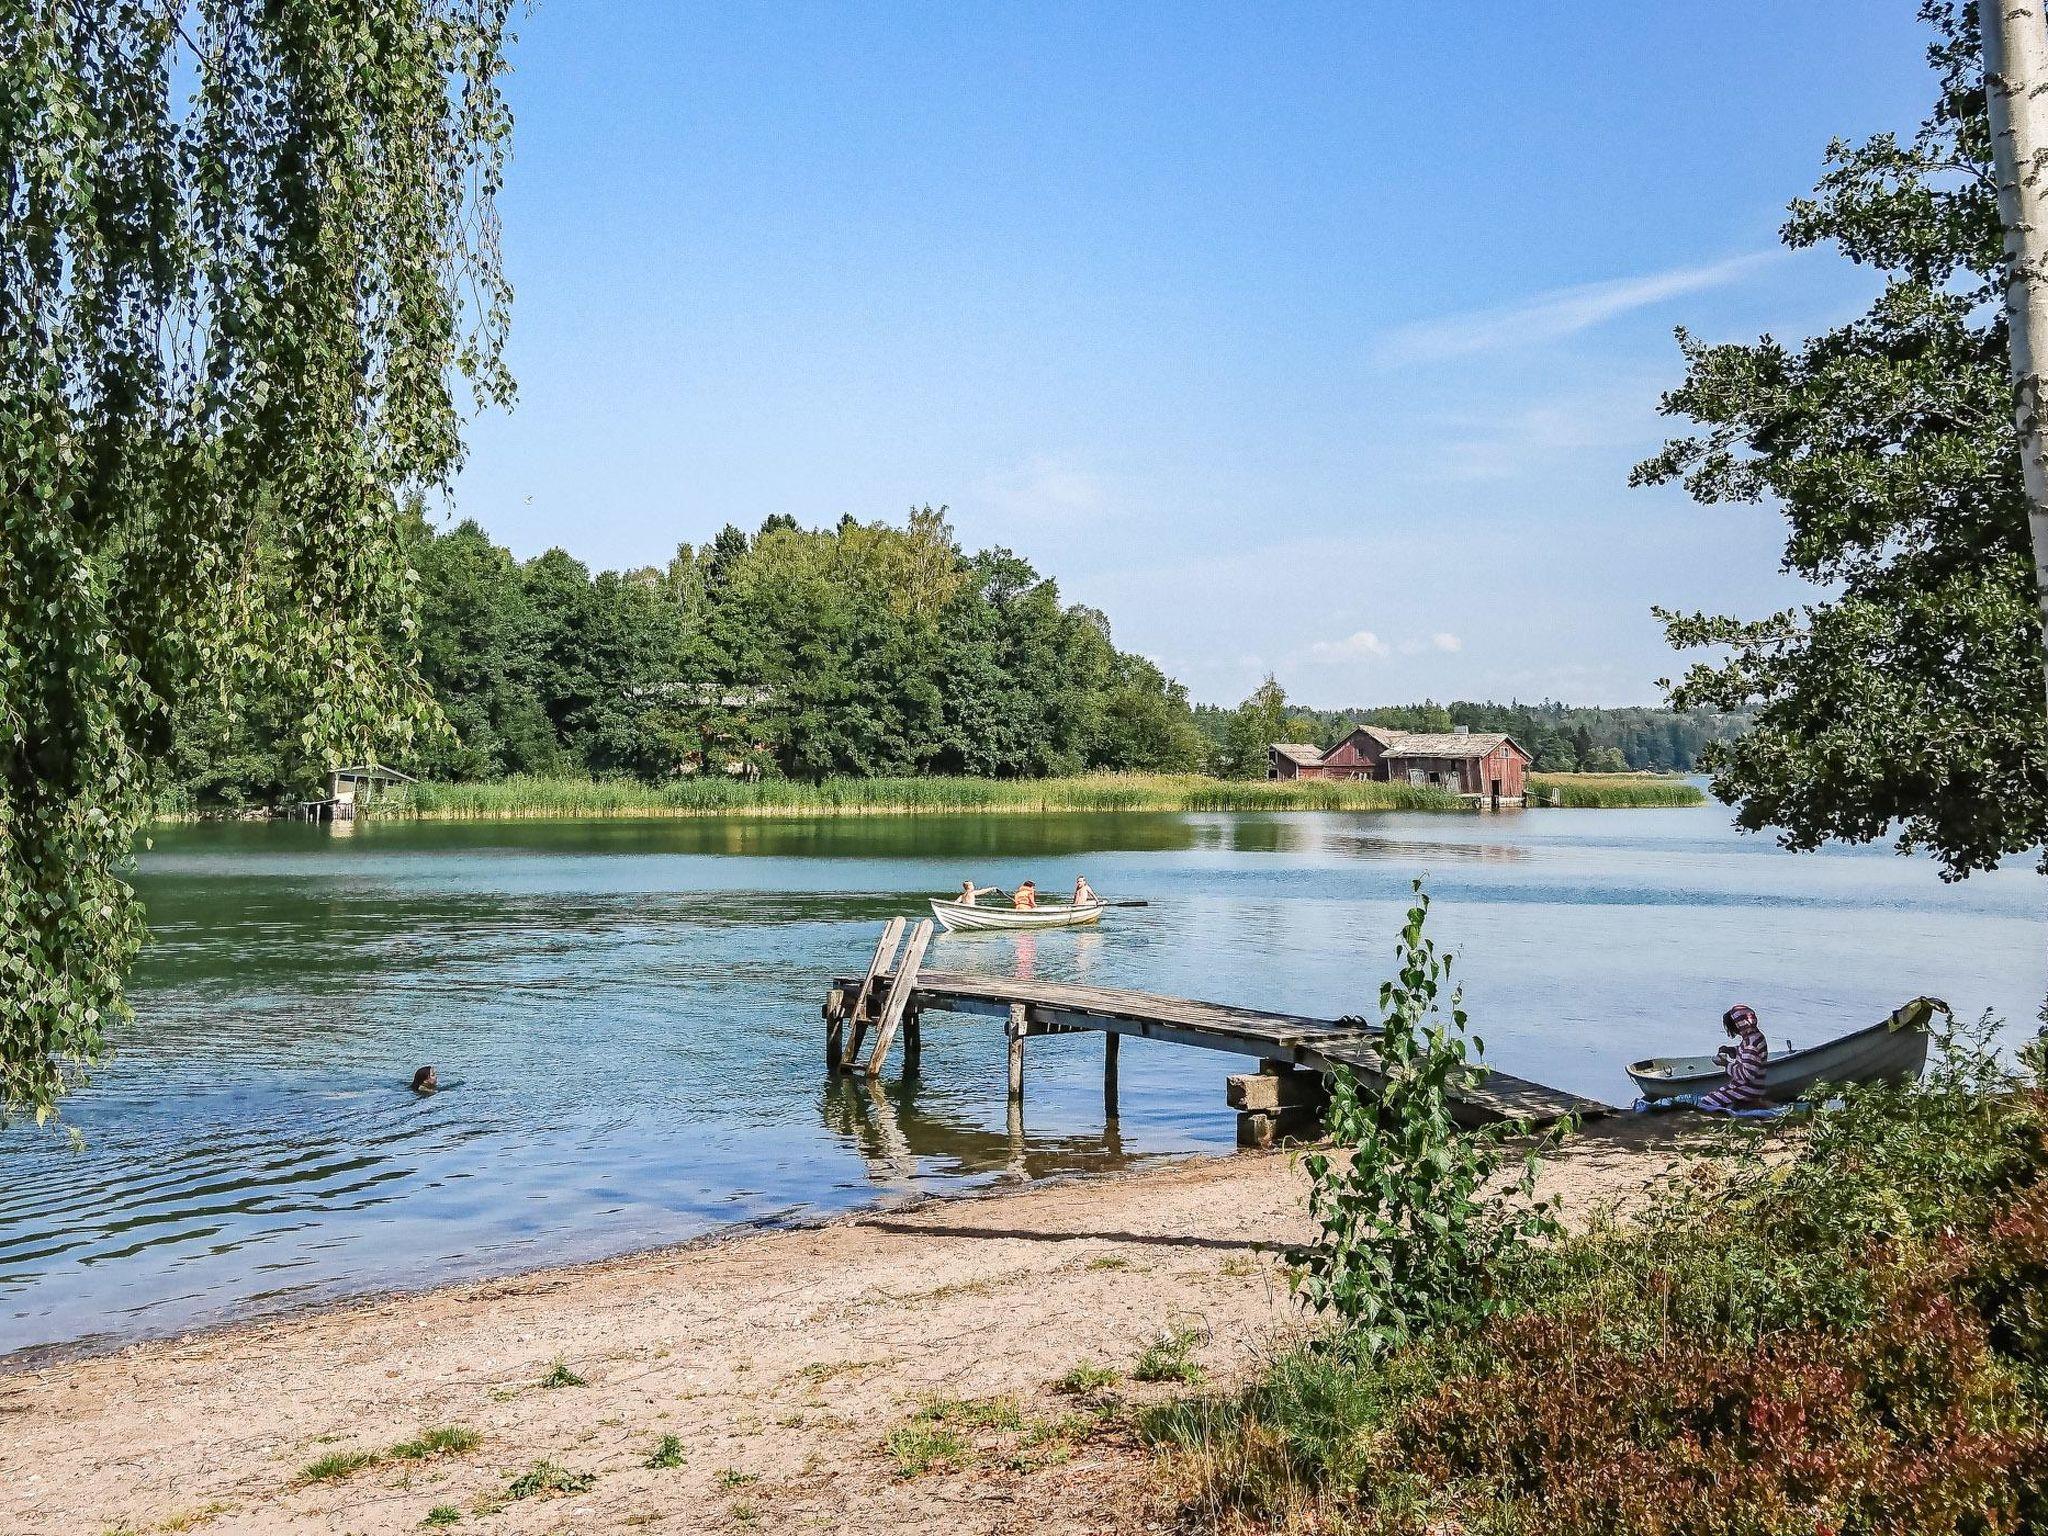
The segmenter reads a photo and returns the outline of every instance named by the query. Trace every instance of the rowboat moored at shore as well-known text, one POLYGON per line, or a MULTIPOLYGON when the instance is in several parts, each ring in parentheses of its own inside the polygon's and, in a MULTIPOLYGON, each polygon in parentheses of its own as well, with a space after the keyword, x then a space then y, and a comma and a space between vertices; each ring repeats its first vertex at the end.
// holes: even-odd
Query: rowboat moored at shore
MULTIPOLYGON (((1913 1081, 1924 1068, 1933 1014, 1950 1012, 1945 1002, 1924 996, 1906 1004, 1880 1023, 1814 1046, 1772 1054, 1767 1058, 1761 1102, 1774 1105, 1795 1102, 1817 1083, 1840 1084, 1913 1081)), ((1652 1100, 1709 1094, 1726 1085, 1724 1065, 1712 1055, 1647 1059, 1634 1062, 1626 1069, 1645 1097, 1652 1100)))
POLYGON ((1079 905, 1059 904, 1020 909, 1008 906, 984 906, 934 898, 929 901, 933 914, 946 931, 1014 930, 1032 930, 1087 926, 1098 922, 1108 903, 1098 902, 1079 905))

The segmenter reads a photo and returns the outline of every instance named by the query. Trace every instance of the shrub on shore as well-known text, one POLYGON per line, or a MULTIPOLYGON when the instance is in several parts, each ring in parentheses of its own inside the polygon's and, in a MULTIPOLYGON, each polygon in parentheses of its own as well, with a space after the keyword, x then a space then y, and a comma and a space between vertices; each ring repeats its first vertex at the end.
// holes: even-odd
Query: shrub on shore
POLYGON ((653 784, 630 780, 512 778, 487 782, 422 783, 375 809, 375 816, 435 819, 638 817, 717 815, 845 815, 1174 811, 1399 810, 1459 810, 1463 804, 1454 794, 1426 787, 1353 781, 1226 781, 1199 775, 1101 774, 1067 778, 995 779, 964 777, 838 778, 815 782, 775 779, 747 782, 722 776, 681 778, 653 784))
POLYGON ((1733 1130, 1727 1156, 1668 1179, 1640 1219, 1525 1253, 1507 1270, 1499 1308, 1375 1353, 1337 1332, 1284 1355, 1246 1392, 1170 1404, 1146 1421, 1198 1510, 1393 1534, 1445 1530, 1556 1535, 1650 1529, 1676 1536, 1713 1531, 1992 1533, 2038 1529, 2048 1518, 2048 1094, 2005 1073, 1981 1034, 1963 1032, 1923 1085, 1857 1088, 1811 1122, 1791 1159, 1762 1157, 1753 1134, 1733 1130))

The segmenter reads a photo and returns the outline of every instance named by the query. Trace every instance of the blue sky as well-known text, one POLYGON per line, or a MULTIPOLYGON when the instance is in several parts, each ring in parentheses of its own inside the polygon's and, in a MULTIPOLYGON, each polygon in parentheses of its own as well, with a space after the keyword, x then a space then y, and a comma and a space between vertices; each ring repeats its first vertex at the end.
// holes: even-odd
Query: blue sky
POLYGON ((1832 254, 1783 254, 1775 238, 1786 200, 1811 188, 1827 140, 1913 126, 1931 94, 1910 0, 1644 0, 1552 6, 605 3, 547 0, 521 22, 510 92, 518 123, 504 214, 520 406, 476 423, 457 506, 524 557, 558 544, 596 567, 655 563, 731 521, 900 517, 912 503, 948 503, 964 542, 1016 548, 1207 701, 1235 702, 1270 668, 1298 699, 1327 706, 1453 696, 1649 703, 1672 666, 1650 604, 1760 612, 1800 596, 1778 571, 1779 521, 1767 508, 1696 508, 1677 491, 1629 491, 1627 469, 1663 436, 1654 401, 1678 376, 1675 323, 1714 338, 1806 334, 1858 311, 1872 283, 1832 254))

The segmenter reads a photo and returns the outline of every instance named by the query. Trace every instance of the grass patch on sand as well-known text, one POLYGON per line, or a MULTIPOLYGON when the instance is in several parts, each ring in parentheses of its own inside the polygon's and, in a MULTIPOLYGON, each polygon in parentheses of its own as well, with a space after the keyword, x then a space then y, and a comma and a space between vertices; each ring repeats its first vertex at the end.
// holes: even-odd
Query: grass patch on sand
POLYGON ((540 1388, 549 1390, 587 1386, 587 1381, 573 1370, 562 1359, 557 1359, 536 1383, 540 1388))
POLYGON ((680 1438, 673 1434, 665 1434, 644 1463, 645 1468, 656 1470, 671 1470, 683 1467, 687 1461, 687 1454, 680 1438))
POLYGON ((936 1398, 925 1403, 917 1411, 914 1422, 943 1426, 963 1430, 1015 1430, 1023 1425, 1023 1413, 1015 1399, 1005 1396, 978 1399, 936 1398))
POLYGON ((940 1468, 956 1468, 965 1464, 971 1450, 966 1440, 954 1431, 918 1419, 889 1431, 884 1447, 894 1462, 897 1475, 906 1479, 918 1477, 940 1468))
POLYGON ((522 1500, 538 1497, 550 1497, 585 1492, 595 1484, 596 1476, 592 1473, 568 1469, 552 1461, 540 1460, 508 1485, 507 1493, 511 1500, 522 1500))
POLYGON ((424 1460, 465 1453, 474 1449, 482 1442, 482 1435, 475 1430, 461 1425, 432 1427, 413 1440, 394 1445, 388 1453, 391 1458, 403 1460, 424 1460))
POLYGON ((742 782, 721 777, 677 779, 651 785, 637 781, 517 777, 493 782, 418 784, 368 810, 377 818, 461 819, 704 816, 811 816, 1160 811, 1460 810, 1458 796, 1424 786, 1350 781, 1221 780, 1201 775, 1100 774, 1035 780, 1002 780, 961 777, 916 777, 742 782))
POLYGON ((1530 803, 1575 808, 1628 808, 1689 807, 1707 804, 1708 797, 1695 785, 1682 778, 1636 773, 1596 774, 1530 774, 1526 785, 1530 803))
POLYGON ((464 1453, 476 1449, 483 1437, 475 1430, 460 1424, 427 1429, 414 1439, 396 1444, 382 1451, 354 1448, 332 1451, 300 1468, 297 1481, 304 1483, 340 1481, 368 1468, 390 1461, 420 1461, 464 1453))
POLYGON ((339 1481, 376 1464, 381 1459, 377 1453, 359 1449, 351 1449, 331 1452, 303 1466, 298 1473, 298 1480, 303 1483, 339 1481))
POLYGON ((1132 1368, 1133 1379, 1143 1382, 1171 1382, 1193 1385, 1204 1380, 1204 1370, 1193 1358, 1193 1351, 1201 1340, 1200 1330, 1176 1325, 1164 1331, 1141 1351, 1132 1368))
POLYGON ((1077 1364, 1056 1381, 1054 1389, 1066 1395, 1085 1398, 1099 1394, 1115 1386, 1121 1379, 1121 1374, 1113 1368, 1093 1362, 1082 1362, 1077 1364))
MULTIPOLYGON (((973 1399, 937 1398, 921 1404, 909 1421, 895 1428, 885 1440, 885 1449, 895 1463, 898 1477, 912 1478, 941 1470, 1000 1468, 1025 1474, 1067 1461, 1075 1447, 1119 1408, 1112 1394, 1083 1399, 1083 1411, 1065 1411, 1050 1415, 1028 1413, 1016 1399, 1006 1396, 973 1399)), ((1099 1387, 1103 1379, 1095 1368, 1079 1379, 1099 1387)))

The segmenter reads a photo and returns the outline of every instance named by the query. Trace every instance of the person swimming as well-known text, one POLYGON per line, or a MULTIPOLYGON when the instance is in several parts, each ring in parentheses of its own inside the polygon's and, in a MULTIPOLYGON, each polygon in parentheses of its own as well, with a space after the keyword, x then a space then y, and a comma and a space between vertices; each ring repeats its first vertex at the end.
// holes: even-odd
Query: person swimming
POLYGON ((437 1072, 433 1065, 423 1065, 417 1069, 411 1080, 411 1091, 423 1096, 437 1092, 439 1088, 437 1072))

